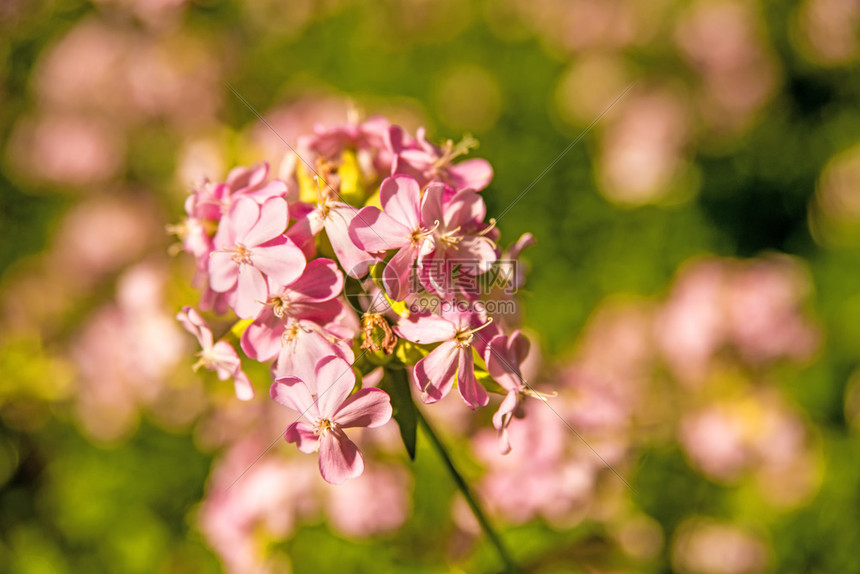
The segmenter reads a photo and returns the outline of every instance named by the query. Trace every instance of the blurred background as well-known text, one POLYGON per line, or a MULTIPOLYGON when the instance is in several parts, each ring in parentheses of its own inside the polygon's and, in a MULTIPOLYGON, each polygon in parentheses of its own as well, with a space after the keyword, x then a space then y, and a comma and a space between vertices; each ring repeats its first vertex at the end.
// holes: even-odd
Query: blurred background
MULTIPOLYGON (((192 374, 195 344, 173 319, 180 306, 196 302, 190 257, 173 256, 166 226, 179 220, 189 185, 203 175, 220 182, 231 167, 265 160, 278 167, 287 148, 230 90, 231 85, 290 143, 317 124, 345 123, 349 110, 385 115, 412 131, 423 124, 436 142, 472 133, 497 175, 483 195, 507 245, 529 230, 538 242, 525 252, 524 324, 535 341, 534 384, 557 393, 553 408, 633 486, 629 488, 548 408, 534 400, 506 458, 499 455, 488 409, 474 415, 454 398, 427 410, 521 565, 528 572, 860 573, 860 77, 860 5, 857 1, 625 0, 288 0, 3 0, 0 4, 0 518, 0 570, 11 573, 120 572, 494 572, 501 568, 438 460, 422 440, 414 466, 406 458, 394 427, 361 439, 370 462, 363 477, 336 488, 322 482, 312 458, 278 442, 230 491, 224 491, 292 419, 263 394, 244 404, 210 373, 192 374), (522 197, 545 168, 630 86, 630 91, 522 197)), ((248 368, 259 389, 267 388, 265 368, 248 368)))

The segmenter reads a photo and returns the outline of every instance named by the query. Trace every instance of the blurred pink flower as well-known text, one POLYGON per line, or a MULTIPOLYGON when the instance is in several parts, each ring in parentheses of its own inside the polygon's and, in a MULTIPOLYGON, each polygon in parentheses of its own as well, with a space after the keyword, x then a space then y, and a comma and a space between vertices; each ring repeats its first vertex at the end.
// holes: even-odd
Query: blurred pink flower
MULTIPOLYGON (((500 456, 498 450, 498 437, 492 431, 483 430, 476 434, 472 442, 475 454, 488 470, 476 487, 482 499, 490 510, 517 524, 523 523, 540 516, 551 521, 567 525, 577 522, 592 502, 597 476, 603 465, 576 437, 547 405, 536 400, 523 404, 526 416, 509 430, 509 438, 512 449, 509 455, 500 456)), ((557 399, 549 404, 554 409, 558 409, 557 399)), ((602 447, 597 444, 599 453, 602 447)), ((610 460, 617 462, 611 455, 610 460)))
POLYGON ((692 518, 681 524, 678 529, 673 542, 672 561, 677 571, 683 574, 751 574, 769 571, 770 553, 768 546, 758 537, 741 527, 700 518, 692 518))
POLYGON ((163 237, 162 221, 154 207, 143 194, 132 194, 116 193, 91 198, 71 208, 60 222, 48 256, 53 266, 67 276, 71 283, 88 287, 105 275, 111 273, 140 258, 145 251, 163 237))
POLYGON ((745 127, 772 96, 779 82, 777 63, 767 42, 762 19, 753 4, 730 0, 701 0, 690 5, 678 20, 675 36, 682 53, 692 68, 700 74, 702 82, 699 100, 703 117, 709 128, 716 133, 732 133, 745 127))
POLYGON ((87 117, 79 115, 48 113, 40 116, 22 118, 16 124, 6 150, 14 166, 28 179, 45 182, 64 187, 73 186, 85 191, 91 191, 91 185, 109 180, 119 173, 124 165, 125 140, 122 133, 111 123, 97 116, 87 117))
MULTIPOLYGON (((152 118, 164 118, 180 129, 194 128, 212 123, 220 100, 220 92, 217 88, 220 71, 218 63, 205 43, 190 33, 148 35, 135 26, 93 16, 81 20, 40 57, 35 73, 37 92, 48 111, 58 109, 67 114, 81 114, 102 117, 118 132, 152 118)), ((165 7, 185 0, 128 0, 137 7, 165 7)))
POLYGON ((154 402, 167 383, 167 376, 186 352, 185 341, 178 327, 164 308, 163 291, 166 278, 165 269, 156 263, 144 262, 126 271, 118 281, 116 302, 105 306, 91 316, 76 336, 69 352, 79 374, 77 404, 79 422, 87 433, 101 440, 115 440, 130 430, 136 421, 138 409, 154 402))
POLYGON ((860 4, 854 0, 805 0, 798 9, 796 15, 796 42, 804 53, 818 64, 827 66, 843 65, 855 60, 860 50, 860 41, 857 34, 857 29, 860 22, 860 4))
POLYGON ((685 99, 669 90, 655 91, 649 93, 631 94, 614 119, 604 131, 602 139, 599 175, 602 190, 609 199, 622 204, 638 205, 662 199, 681 172, 685 164, 684 150, 690 137, 685 99))
POLYGON ((741 398, 719 400, 684 416, 678 431, 680 444, 693 465, 710 478, 724 482, 736 481, 748 473, 754 474, 758 480, 765 499, 777 506, 792 506, 803 500, 817 489, 813 450, 807 430, 799 416, 786 406, 774 391, 760 391, 741 398))
POLYGON ((757 365, 780 359, 806 360, 812 357, 818 346, 820 336, 818 330, 801 309, 809 290, 809 281, 797 260, 786 257, 771 257, 742 261, 715 259, 703 259, 687 264, 679 273, 669 298, 658 315, 655 325, 655 335, 662 352, 670 366, 682 382, 694 385, 701 384, 725 347, 734 350, 746 364, 757 365))
POLYGON ((265 440, 251 436, 235 444, 215 464, 210 477, 210 483, 198 514, 200 527, 207 541, 223 561, 228 572, 234 573, 283 571, 284 564, 270 570, 266 547, 267 543, 282 541, 292 533, 299 519, 316 513, 318 508, 317 476, 314 465, 301 458, 284 459, 281 455, 270 453, 255 462, 256 457, 266 449, 265 440))
POLYGON ((343 535, 361 538, 393 532, 403 525, 409 515, 411 482, 407 473, 403 468, 387 465, 376 465, 368 469, 362 476, 341 485, 326 488, 326 508, 330 523, 343 535))

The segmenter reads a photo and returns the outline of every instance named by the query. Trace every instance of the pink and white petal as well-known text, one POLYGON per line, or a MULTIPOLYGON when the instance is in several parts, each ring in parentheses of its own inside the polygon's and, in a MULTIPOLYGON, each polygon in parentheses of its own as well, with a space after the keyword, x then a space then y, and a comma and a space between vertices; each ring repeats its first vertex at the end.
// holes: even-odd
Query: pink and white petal
POLYGON ((264 303, 268 297, 268 289, 266 281, 261 272, 261 271, 250 265, 242 264, 239 267, 239 274, 237 283, 236 298, 234 305, 234 311, 238 317, 246 319, 255 317, 264 307, 264 303))
POLYGON ((357 446, 340 430, 324 432, 319 440, 319 466, 322 477, 331 484, 341 484, 347 480, 361 475, 364 469, 364 463, 363 458, 357 446))
POLYGON ((232 376, 240 367, 241 363, 240 359, 233 346, 225 341, 217 341, 205 354, 212 363, 220 380, 226 380, 232 376))
POLYGON ((203 349, 207 349, 211 347, 213 343, 213 338, 212 333, 198 312, 192 307, 188 306, 184 306, 181 311, 176 317, 185 330, 195 336, 203 349))
MULTIPOLYGON (((290 316, 298 320, 310 321, 322 326, 326 326, 330 323, 337 320, 343 308, 337 298, 332 300, 320 302, 302 302, 290 303, 289 312, 290 316)), ((346 337, 351 338, 352 334, 346 337)))
POLYGON ((258 222, 260 214, 260 206, 252 198, 242 197, 235 201, 228 214, 219 227, 216 237, 216 245, 220 248, 227 246, 231 246, 235 242, 239 242, 244 244, 248 235, 258 222), (220 228, 226 224, 226 229, 220 228), (224 243, 219 243, 222 239, 224 243), (223 236, 221 232, 225 232, 223 236))
POLYGON ((306 266, 306 260, 302 251, 288 238, 282 236, 263 245, 257 246, 252 250, 251 259, 253 265, 268 276, 271 282, 275 282, 281 285, 287 285, 293 282, 301 276, 306 266))
POLYGON ((276 179, 267 183, 258 189, 246 192, 245 196, 254 198, 259 203, 263 203, 271 198, 277 198, 286 199, 289 192, 289 187, 287 183, 281 180, 276 179))
POLYGON ((413 314, 407 319, 401 319, 398 324, 393 327, 394 332, 400 337, 412 342, 420 344, 428 344, 451 340, 455 336, 457 328, 452 322, 437 315, 429 314, 413 314))
POLYGON ((369 252, 384 252, 392 249, 396 249, 408 244, 411 240, 411 234, 417 227, 409 228, 377 208, 372 206, 363 208, 355 214, 351 221, 348 231, 350 240, 360 249, 369 252))
POLYGON ((486 206, 482 197, 477 193, 471 189, 468 189, 457 192, 446 207, 445 212, 445 224, 450 228, 476 223, 480 224, 484 221, 486 214, 486 206))
POLYGON ((457 259, 463 261, 460 268, 469 274, 476 275, 484 273, 491 269, 498 257, 495 245, 488 238, 481 236, 465 236, 459 244, 457 252, 457 259))
POLYGON ((315 369, 315 379, 318 396, 318 407, 322 418, 332 418, 350 394, 355 385, 355 375, 350 364, 338 356, 332 355, 320 360, 315 369))
POLYGON ((315 433, 312 425, 303 421, 297 421, 288 426, 284 434, 286 442, 295 443, 301 452, 309 454, 315 452, 319 447, 319 437, 315 433))
POLYGON ((433 403, 445 397, 452 388, 457 370, 459 350, 456 343, 452 341, 443 343, 418 362, 413 369, 413 380, 418 388, 422 393, 422 400, 426 403, 433 403))
POLYGON ((409 176, 421 181, 427 180, 426 172, 431 169, 435 158, 425 151, 416 149, 404 149, 397 154, 392 165, 392 174, 409 176))
POLYGON ((344 284, 344 275, 338 268, 336 263, 330 259, 320 258, 308 262, 301 277, 289 285, 289 297, 292 302, 298 302, 317 303, 332 300, 342 292, 344 284))
POLYGON ((466 404, 473 410, 488 404, 489 398, 486 389, 477 380, 474 373, 474 365, 471 347, 459 349, 457 376, 459 393, 466 404))
POLYGON ((248 188, 254 188, 262 183, 265 179, 269 170, 269 166, 267 161, 247 167, 242 166, 231 169, 226 178, 226 183, 232 190, 242 190, 248 188))
POLYGON ((410 230, 414 230, 420 228, 420 205, 421 195, 419 183, 412 177, 401 175, 395 175, 384 180, 380 187, 380 202, 386 214, 410 230))
POLYGON ((507 251, 507 257, 510 259, 517 259, 522 251, 522 250, 535 244, 535 240, 531 233, 524 233, 507 251))
POLYGON ((311 390, 302 380, 296 377, 278 377, 270 388, 270 397, 277 403, 292 409, 309 420, 313 421, 319 418, 319 413, 316 402, 311 390))
POLYGON ((425 226, 430 227, 434 225, 436 221, 440 221, 440 225, 445 222, 444 200, 446 192, 447 186, 441 183, 431 183, 428 186, 422 198, 421 207, 421 217, 425 226))
POLYGON ((403 301, 412 291, 410 283, 410 276, 417 252, 412 246, 408 245, 402 248, 387 262, 383 271, 382 280, 383 286, 390 297, 396 301, 403 301))
POLYGON ((317 390, 315 378, 315 369, 320 360, 331 355, 336 355, 343 358, 343 350, 337 345, 329 341, 315 329, 306 330, 302 329, 294 339, 282 345, 274 370, 276 375, 294 375, 302 377, 310 387, 312 393, 316 394, 317 390))
POLYGON ((380 389, 374 388, 363 388, 352 395, 342 404, 335 414, 332 420, 344 428, 359 427, 366 427, 371 428, 381 426, 390 420, 392 415, 392 409, 389 395, 380 389))
POLYGON ((210 254, 209 265, 209 285, 212 290, 221 293, 227 292, 233 289, 237 283, 239 272, 238 264, 232 260, 232 253, 224 251, 215 251, 210 254))
POLYGON ((530 350, 530 342, 522 333, 518 328, 511 335, 508 339, 508 349, 507 356, 519 366, 524 362, 528 355, 530 350))
POLYGON ((357 278, 365 276, 371 264, 377 262, 379 258, 357 247, 349 235, 349 226, 356 214, 350 208, 332 209, 324 224, 326 234, 343 269, 349 276, 357 278))
POLYGON ((500 430, 508 424, 514 413, 518 405, 518 393, 515 391, 509 391, 506 395, 492 419, 494 427, 498 430, 500 430))
POLYGON ((483 159, 477 158, 464 161, 454 165, 449 168, 450 180, 460 189, 469 188, 479 192, 488 186, 494 175, 493 170, 489 162, 483 159))
POLYGON ((246 355, 254 360, 265 362, 277 356, 281 348, 281 339, 284 329, 284 321, 276 317, 269 306, 266 306, 251 325, 247 327, 241 338, 241 346, 246 355))
POLYGON ((249 378, 242 370, 238 370, 234 375, 234 387, 236 396, 239 400, 246 401, 253 399, 255 395, 253 387, 249 378))
POLYGON ((316 245, 314 239, 316 234, 322 229, 322 225, 314 232, 311 228, 309 218, 302 218, 286 230, 285 236, 301 249, 307 259, 311 259, 314 255, 316 251, 316 245))
POLYGON ((523 387, 522 381, 518 369, 518 364, 509 357, 506 337, 502 335, 498 335, 492 339, 489 346, 485 351, 484 356, 488 372, 493 379, 501 386, 508 391, 520 391, 523 387))
POLYGON ((284 199, 277 197, 272 197, 267 200, 260 206, 259 217, 255 225, 248 231, 244 237, 239 238, 239 241, 250 248, 267 242, 283 234, 287 227, 289 220, 288 204, 284 199))

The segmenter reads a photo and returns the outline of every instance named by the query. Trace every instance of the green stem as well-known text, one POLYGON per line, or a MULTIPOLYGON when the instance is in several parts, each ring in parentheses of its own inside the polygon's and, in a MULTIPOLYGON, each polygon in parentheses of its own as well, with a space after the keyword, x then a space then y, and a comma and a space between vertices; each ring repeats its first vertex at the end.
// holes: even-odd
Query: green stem
POLYGON ((520 571, 498 533, 493 528, 467 483, 454 465, 446 449, 420 410, 416 408, 417 418, 419 424, 442 459, 461 493, 465 499, 487 537, 495 548, 505 567, 505 572, 512 573, 520 571))

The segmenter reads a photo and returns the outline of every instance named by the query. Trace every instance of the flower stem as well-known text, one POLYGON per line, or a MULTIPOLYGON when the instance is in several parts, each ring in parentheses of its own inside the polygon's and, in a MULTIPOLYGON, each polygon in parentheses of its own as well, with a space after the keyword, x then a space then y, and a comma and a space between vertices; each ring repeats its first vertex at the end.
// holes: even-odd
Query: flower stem
POLYGON ((496 550, 505 567, 505 572, 512 573, 520 571, 501 538, 492 526, 470 488, 454 465, 447 450, 419 409, 416 409, 418 423, 445 464, 455 483, 468 504, 485 534, 496 550))

